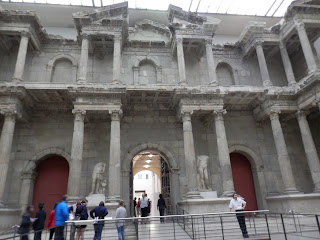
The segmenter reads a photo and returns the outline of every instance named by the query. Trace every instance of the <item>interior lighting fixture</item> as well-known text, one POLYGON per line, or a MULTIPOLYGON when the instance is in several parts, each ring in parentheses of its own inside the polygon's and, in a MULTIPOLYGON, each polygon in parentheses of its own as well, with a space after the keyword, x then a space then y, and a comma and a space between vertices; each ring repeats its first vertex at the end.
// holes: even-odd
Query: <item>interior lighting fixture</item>
POLYGON ((145 168, 149 168, 151 166, 149 165, 144 165, 145 168))
POLYGON ((154 155, 153 154, 149 154, 148 157, 152 158, 154 155))
POLYGON ((145 161, 149 164, 151 161, 152 160, 147 160, 145 161))

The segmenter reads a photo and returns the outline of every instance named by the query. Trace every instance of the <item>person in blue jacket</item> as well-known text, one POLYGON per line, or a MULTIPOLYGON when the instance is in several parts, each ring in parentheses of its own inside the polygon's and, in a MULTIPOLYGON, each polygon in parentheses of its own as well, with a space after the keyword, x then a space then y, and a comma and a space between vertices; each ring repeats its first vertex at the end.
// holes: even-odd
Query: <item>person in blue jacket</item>
POLYGON ((55 240, 64 240, 64 226, 69 217, 69 212, 67 203, 68 197, 69 196, 65 195, 62 197, 62 201, 56 206, 55 213, 55 223, 56 227, 55 234, 55 240))
MULTIPOLYGON (((104 203, 105 202, 101 201, 98 206, 91 210, 90 213, 91 218, 96 219, 104 219, 104 218, 108 213, 107 209, 104 207, 104 203)), ((96 240, 101 240, 101 236, 104 225, 104 221, 97 221, 94 225, 95 234, 93 239, 96 240)))

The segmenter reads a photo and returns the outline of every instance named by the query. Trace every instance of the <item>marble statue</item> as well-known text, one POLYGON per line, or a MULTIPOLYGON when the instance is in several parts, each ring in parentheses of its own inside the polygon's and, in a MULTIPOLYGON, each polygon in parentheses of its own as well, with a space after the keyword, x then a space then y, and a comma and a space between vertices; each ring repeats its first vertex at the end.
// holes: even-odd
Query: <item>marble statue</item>
POLYGON ((201 190, 208 190, 210 189, 208 185, 208 159, 209 157, 205 155, 199 155, 197 159, 198 177, 198 188, 201 190))
POLYGON ((106 164, 101 162, 99 163, 97 163, 94 168, 92 178, 92 192, 89 194, 104 194, 105 189, 106 185, 107 185, 106 180, 103 179, 103 172, 104 174, 106 164))

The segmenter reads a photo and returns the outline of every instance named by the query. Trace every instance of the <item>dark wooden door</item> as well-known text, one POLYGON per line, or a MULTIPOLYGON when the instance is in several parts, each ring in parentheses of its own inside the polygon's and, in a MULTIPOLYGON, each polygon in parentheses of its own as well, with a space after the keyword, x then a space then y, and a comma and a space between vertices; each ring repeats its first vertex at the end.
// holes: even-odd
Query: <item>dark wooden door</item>
POLYGON ((243 197, 247 204, 246 206, 246 210, 256 210, 258 209, 255 190, 252 172, 251 167, 251 165, 249 161, 244 155, 237 153, 231 153, 230 156, 234 186, 236 192, 243 197))
POLYGON ((47 228, 47 224, 49 215, 55 204, 55 203, 60 202, 63 195, 67 193, 68 180, 69 174, 69 165, 66 159, 58 156, 54 156, 40 162, 36 169, 37 175, 34 186, 33 197, 33 204, 36 210, 38 209, 38 204, 42 201, 45 205, 45 209, 47 214, 46 223, 47 228))

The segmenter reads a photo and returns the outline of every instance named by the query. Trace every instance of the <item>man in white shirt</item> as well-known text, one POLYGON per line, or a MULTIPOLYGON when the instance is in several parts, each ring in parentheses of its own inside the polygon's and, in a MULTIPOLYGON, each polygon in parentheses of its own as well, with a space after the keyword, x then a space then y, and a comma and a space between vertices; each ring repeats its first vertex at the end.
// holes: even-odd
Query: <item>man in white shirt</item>
MULTIPOLYGON (((234 193, 229 205, 230 210, 231 212, 233 208, 236 212, 240 211, 244 211, 246 204, 246 203, 244 200, 240 199, 238 199, 238 195, 235 193, 234 193)), ((236 215, 240 228, 242 232, 242 234, 244 238, 249 238, 246 227, 245 218, 245 217, 244 213, 237 213, 236 215)))

